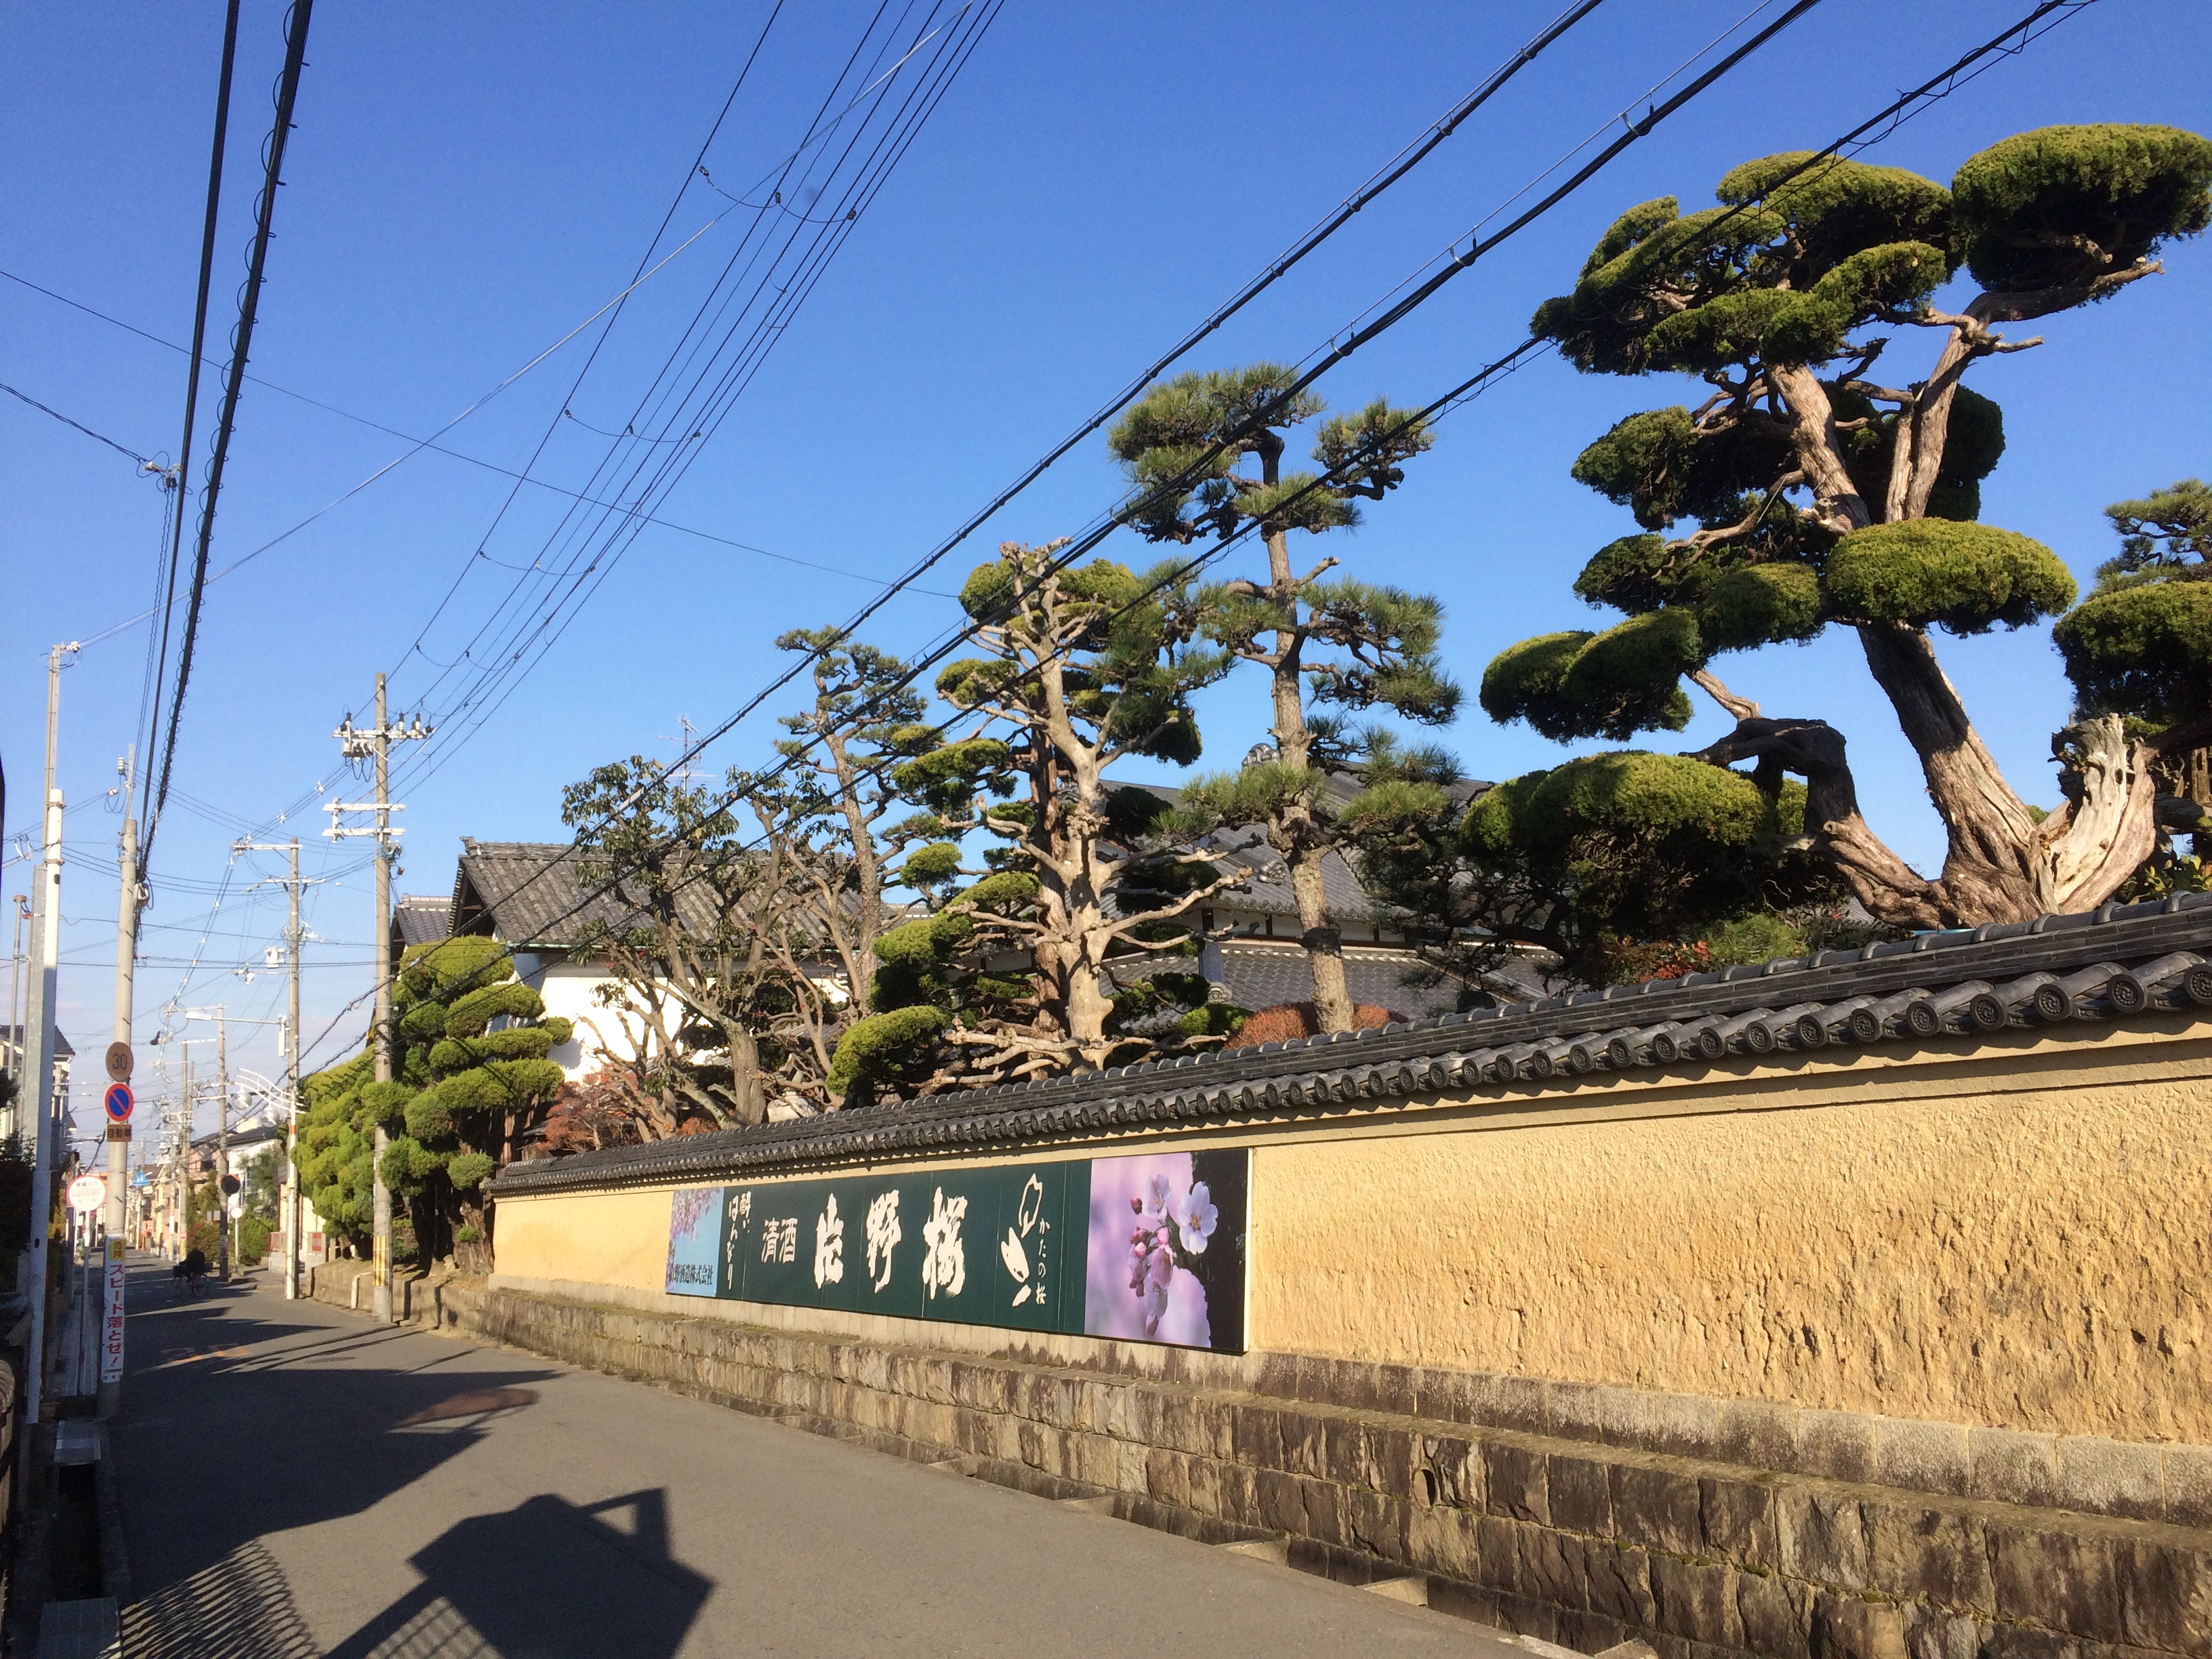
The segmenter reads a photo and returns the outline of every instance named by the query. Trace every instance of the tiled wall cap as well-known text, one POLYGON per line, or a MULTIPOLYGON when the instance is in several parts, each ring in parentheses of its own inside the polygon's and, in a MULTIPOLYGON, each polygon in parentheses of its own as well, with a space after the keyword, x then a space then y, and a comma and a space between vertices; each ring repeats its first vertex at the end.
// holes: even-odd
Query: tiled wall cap
POLYGON ((1597 1073, 1652 1069, 1736 1054, 1970 1038, 2003 1028, 2138 1018, 2212 1005, 2212 895, 2183 895, 2171 900, 1943 934, 1713 974, 1390 1024, 1358 1034, 1277 1043, 917 1100, 641 1146, 512 1164, 493 1183, 499 1194, 655 1183, 738 1168, 802 1174, 895 1149, 1048 1142, 1139 1122, 1389 1109, 1420 1092, 1471 1087, 1563 1085, 1597 1073), (1358 1066, 1316 1065, 1319 1049, 1345 1041, 1359 1045, 1358 1066), (1449 1036, 1474 1027, 1490 1041, 1462 1048, 1449 1036), (1644 1003, 1633 1018, 1617 1006, 1625 989, 1644 1003), (1172 1078, 1186 1086, 1165 1091, 1135 1080, 1172 1078), (1011 1111, 1017 1097, 1046 1109, 1011 1111))

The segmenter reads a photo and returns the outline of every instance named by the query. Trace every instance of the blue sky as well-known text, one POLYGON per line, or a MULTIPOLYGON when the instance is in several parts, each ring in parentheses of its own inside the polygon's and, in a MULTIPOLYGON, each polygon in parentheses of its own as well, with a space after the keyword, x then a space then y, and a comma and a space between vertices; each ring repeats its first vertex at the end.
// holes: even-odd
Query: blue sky
MULTIPOLYGON (((447 891, 460 838, 554 838, 561 787, 610 757, 675 752, 682 720, 715 724, 778 666, 777 632, 841 619, 1000 488, 1510 53, 1554 7, 1278 4, 1057 6, 1012 0, 742 398, 659 510, 663 519, 808 564, 648 526, 531 676, 463 745, 454 723, 402 773, 405 892, 447 891)), ((629 280, 767 15, 767 7, 325 4, 317 9, 251 368, 267 381, 416 437, 441 425, 594 312, 629 280)), ((302 836, 313 874, 307 1025, 311 1039, 368 984, 369 890, 358 844, 323 842, 314 787, 358 799, 330 732, 387 669, 396 706, 445 720, 439 671, 546 545, 561 498, 533 488, 492 528, 512 481, 489 467, 422 453, 210 589, 138 974, 141 1042, 168 999, 273 1018, 282 975, 241 979, 283 925, 274 859, 230 860, 228 842, 249 826, 302 836)), ((12 8, 0 21, 0 267, 173 343, 188 338, 222 11, 221 8, 12 8)), ((1424 402, 1510 346, 1620 210, 1663 192, 1698 206, 1722 171, 1752 155, 1822 144, 2027 9, 2022 1, 1829 0, 1705 99, 1322 384, 1331 403, 1424 402)), ((1568 586, 1588 554, 1631 526, 1566 475, 1576 452, 1624 412, 1683 398, 1684 386, 1583 378, 1545 358, 1450 419, 1399 493, 1329 545, 1351 571, 1441 594, 1449 665, 1469 686, 1503 646, 1589 618, 1568 586)), ((1984 367, 1972 382, 2005 406, 2009 451, 1984 491, 1984 518, 2044 539, 2084 576, 2112 550, 2100 507, 2210 465, 2212 246, 2195 243, 2108 305, 2043 324, 2047 345, 1984 367)), ((1301 359, 1743 15, 1752 0, 1612 0, 1378 204, 1188 362, 1301 359)), ((149 605, 161 502, 124 455, 0 397, 0 736, 11 833, 34 821, 47 646, 102 634, 149 605)), ((1946 179, 1974 150, 2026 127, 2096 119, 2211 125, 2212 15, 2190 0, 2104 0, 1901 128, 1865 158, 1946 179)), ((442 441, 495 467, 518 469, 553 426, 538 472, 574 489, 605 447, 579 423, 618 429, 736 240, 731 217, 639 289, 572 398, 589 332, 489 401, 442 441)), ((148 638, 143 623, 90 646, 64 677, 61 781, 70 801, 61 1022, 82 1047, 108 1024, 117 819, 96 803, 137 722, 148 638)), ((174 454, 185 376, 176 352, 0 280, 0 379, 142 455, 174 454)), ((315 513, 410 447, 387 433, 249 383, 214 539, 218 569, 315 513)), ((1729 660, 1726 678, 1776 712, 1821 714, 1846 730, 1869 818, 1911 860, 1933 869, 1942 842, 1911 757, 1847 636, 1729 660)), ((872 13, 857 5, 787 6, 707 160, 717 183, 750 184, 791 149, 872 13)), ((2029 799, 2055 799, 2047 744, 2068 701, 2045 628, 1939 646, 1985 738, 2029 799)), ((1119 477, 1094 439, 872 624, 878 643, 916 649, 951 622, 959 577, 1005 537, 1037 541, 1082 527, 1115 497, 1119 477)), ((280 9, 246 6, 210 338, 227 340, 283 40, 280 9)), ((1448 735, 1481 777, 1553 764, 1567 751, 1480 715, 1448 735)), ((1208 696, 1209 759, 1233 761, 1266 725, 1261 684, 1238 678, 1208 696)), ((757 762, 775 732, 771 707, 715 747, 708 766, 757 762)), ((687 235, 728 204, 695 182, 672 223, 687 235)), ((1904 330, 1883 371, 1910 379, 1938 342, 1904 330)), ((275 1076, 273 1034, 253 1027, 235 1052, 275 1076)), ((310 1060, 334 1058, 364 1024, 352 1013, 310 1060)), ((1726 729, 1703 703, 1683 747, 1726 729)))

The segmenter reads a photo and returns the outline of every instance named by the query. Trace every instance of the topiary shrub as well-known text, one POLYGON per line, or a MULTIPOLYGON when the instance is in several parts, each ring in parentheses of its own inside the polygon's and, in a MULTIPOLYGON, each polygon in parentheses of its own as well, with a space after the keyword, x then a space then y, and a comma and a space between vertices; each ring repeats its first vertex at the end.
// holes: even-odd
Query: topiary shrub
POLYGON ((859 1020, 842 1035, 833 1054, 826 1085, 832 1096, 844 1098, 848 1104, 865 1103, 879 1089, 908 1072, 927 1070, 939 1036, 950 1024, 951 1017, 944 1009, 924 1004, 896 1008, 859 1020))
POLYGON ((1822 584, 1830 610, 1851 619, 1917 627, 1940 626, 1958 635, 1981 633, 1998 625, 2014 629, 2063 611, 2076 596, 2075 580, 2049 548, 2021 534, 1978 524, 1933 519, 1873 526, 1843 537, 1829 556, 1822 584))

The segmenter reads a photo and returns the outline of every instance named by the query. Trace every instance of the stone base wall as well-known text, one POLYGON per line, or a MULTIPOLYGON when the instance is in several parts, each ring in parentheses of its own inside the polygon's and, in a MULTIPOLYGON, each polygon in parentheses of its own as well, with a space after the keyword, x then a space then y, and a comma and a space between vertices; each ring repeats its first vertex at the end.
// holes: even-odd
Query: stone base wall
POLYGON ((2212 1529, 1863 1482, 1424 1414, 1425 1401, 1479 1397, 1478 1389, 1439 1388, 1384 1402, 1354 1382, 1358 1368, 1266 1355, 1258 1391, 1181 1378, 750 1325, 450 1282, 422 1318, 518 1348, 639 1380, 923 1462, 957 1460, 969 1473, 1056 1498, 1091 1498, 1125 1518, 1210 1542, 1285 1537, 1291 1559, 1348 1579, 1422 1576, 1431 1606, 1591 1653, 1641 1637, 1668 1659, 2132 1659, 2212 1653, 2212 1529))

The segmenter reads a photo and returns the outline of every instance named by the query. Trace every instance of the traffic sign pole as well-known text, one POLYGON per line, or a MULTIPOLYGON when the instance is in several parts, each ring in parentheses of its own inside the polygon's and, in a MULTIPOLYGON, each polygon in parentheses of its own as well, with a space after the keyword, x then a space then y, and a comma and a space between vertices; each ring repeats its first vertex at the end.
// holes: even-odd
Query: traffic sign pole
POLYGON ((103 1057, 108 1078, 124 1091, 124 1107, 119 1117, 110 1107, 106 1133, 106 1200, 103 1211, 104 1297, 97 1408, 100 1417, 112 1417, 118 1408, 123 1364, 128 1168, 131 1130, 129 1081, 134 1068, 132 1035, 136 943, 146 889, 142 885, 133 801, 137 781, 134 746, 122 761, 123 824, 118 860, 119 885, 112 1038, 103 1057))

